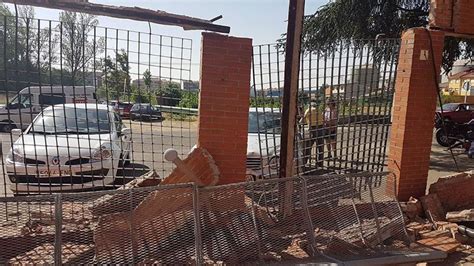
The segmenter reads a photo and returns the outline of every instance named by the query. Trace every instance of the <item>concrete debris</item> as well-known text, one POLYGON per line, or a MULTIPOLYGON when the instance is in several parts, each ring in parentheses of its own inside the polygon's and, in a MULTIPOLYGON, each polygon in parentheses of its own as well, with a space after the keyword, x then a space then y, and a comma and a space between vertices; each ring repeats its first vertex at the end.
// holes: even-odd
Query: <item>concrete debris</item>
POLYGON ((448 212, 446 215, 446 220, 450 222, 467 222, 474 221, 474 209, 470 209, 468 210, 456 211, 448 212))
POLYGON ((441 221, 445 221, 445 217, 446 213, 437 194, 430 194, 420 198, 426 217, 433 220, 432 222, 441 221))

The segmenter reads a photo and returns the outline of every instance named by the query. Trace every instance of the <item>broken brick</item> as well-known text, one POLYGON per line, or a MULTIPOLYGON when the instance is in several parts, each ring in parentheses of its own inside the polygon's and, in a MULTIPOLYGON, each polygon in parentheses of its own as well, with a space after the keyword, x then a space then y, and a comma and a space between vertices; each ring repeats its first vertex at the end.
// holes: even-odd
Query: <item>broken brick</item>
POLYGON ((436 194, 430 194, 420 198, 420 200, 424 209, 426 217, 429 219, 433 219, 432 223, 433 222, 440 221, 444 221, 445 219, 445 214, 446 214, 440 200, 436 194))
POLYGON ((461 246, 461 243, 451 237, 444 236, 442 237, 429 238, 418 240, 417 243, 418 243, 432 248, 438 250, 448 253, 452 253, 452 252, 456 251, 457 248, 461 246))
POLYGON ((448 212, 446 215, 446 220, 448 220, 450 222, 463 222, 474 221, 474 209, 470 209, 468 210, 458 211, 448 212))
POLYGON ((440 237, 452 237, 452 235, 450 231, 446 230, 436 230, 434 231, 433 231, 421 233, 420 234, 421 239, 435 238, 440 237))
POLYGON ((447 211, 453 211, 458 210, 469 209, 474 208, 474 193, 471 192, 474 190, 474 174, 464 173, 460 173, 440 178, 437 182, 432 184, 429 189, 429 194, 436 194, 441 202, 443 207, 447 211))

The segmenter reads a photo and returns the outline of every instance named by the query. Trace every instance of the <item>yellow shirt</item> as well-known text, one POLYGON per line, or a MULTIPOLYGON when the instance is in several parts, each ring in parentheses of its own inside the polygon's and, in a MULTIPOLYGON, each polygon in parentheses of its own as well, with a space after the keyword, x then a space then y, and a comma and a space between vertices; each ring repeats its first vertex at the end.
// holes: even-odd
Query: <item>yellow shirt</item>
POLYGON ((324 124, 324 119, 323 112, 320 112, 317 108, 313 107, 310 107, 305 111, 304 116, 305 122, 310 126, 320 126, 324 124))

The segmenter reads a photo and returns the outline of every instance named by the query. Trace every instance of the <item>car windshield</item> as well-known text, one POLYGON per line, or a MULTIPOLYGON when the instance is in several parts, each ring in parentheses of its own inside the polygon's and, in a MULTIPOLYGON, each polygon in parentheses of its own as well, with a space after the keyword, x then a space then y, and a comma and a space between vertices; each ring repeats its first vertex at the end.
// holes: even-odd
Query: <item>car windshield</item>
POLYGON ((111 128, 111 122, 109 118, 107 110, 89 109, 59 106, 52 109, 48 109, 38 116, 35 120, 29 133, 52 134, 86 134, 109 133, 111 128))
MULTIPOLYGON (((456 109, 459 105, 460 104, 448 103, 446 105, 445 103, 442 107, 444 112, 445 111, 455 111, 456 109)), ((439 112, 441 109, 438 108, 439 112)))
POLYGON ((10 100, 8 107, 10 109, 22 108, 26 108, 31 106, 31 95, 29 94, 19 94, 10 100))
POLYGON ((263 112, 250 112, 249 115, 248 133, 263 133, 267 132, 278 133, 280 132, 280 113, 274 113, 268 112, 264 114, 263 112))

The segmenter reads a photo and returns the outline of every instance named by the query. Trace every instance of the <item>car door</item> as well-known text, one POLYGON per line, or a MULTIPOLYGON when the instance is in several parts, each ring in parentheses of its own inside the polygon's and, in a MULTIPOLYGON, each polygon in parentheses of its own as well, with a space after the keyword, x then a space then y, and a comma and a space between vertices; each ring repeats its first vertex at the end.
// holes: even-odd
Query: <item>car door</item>
POLYGON ((21 124, 19 128, 24 129, 26 129, 39 112, 40 112, 39 107, 35 102, 35 98, 33 94, 20 94, 19 104, 17 105, 18 111, 20 117, 18 123, 22 123, 21 124))
POLYGON ((468 104, 467 106, 466 104, 466 109, 469 114, 468 119, 469 122, 470 120, 474 119, 474 104, 468 104))
POLYGON ((456 122, 461 123, 465 123, 469 121, 470 121, 471 115, 471 111, 467 109, 469 109, 469 105, 465 104, 460 104, 456 111, 456 122))

